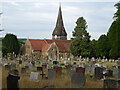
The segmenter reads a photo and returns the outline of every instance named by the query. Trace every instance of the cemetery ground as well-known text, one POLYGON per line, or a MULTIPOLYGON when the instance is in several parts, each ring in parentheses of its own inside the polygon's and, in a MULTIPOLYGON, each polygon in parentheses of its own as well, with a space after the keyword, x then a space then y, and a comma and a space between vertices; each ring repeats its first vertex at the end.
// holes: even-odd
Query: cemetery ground
MULTIPOLYGON (((35 65, 35 66, 31 68, 26 70, 26 72, 21 72, 21 68, 26 65, 25 64, 24 62, 23 64, 19 65, 21 64, 16 64, 16 68, 18 69, 20 78, 19 83, 19 87, 22 88, 44 88, 48 87, 49 88, 80 88, 80 86, 79 86, 72 84, 71 80, 70 75, 68 75, 67 71, 64 65, 62 66, 62 71, 61 75, 53 78, 54 79, 50 79, 44 78, 43 80, 42 77, 43 76, 39 75, 37 80, 30 79, 30 73, 33 72, 38 72, 39 74, 43 73, 41 71, 37 71, 36 67, 41 65, 42 64, 35 65)), ((100 80, 95 78, 91 78, 90 75, 89 75, 85 73, 86 81, 84 86, 81 87, 83 88, 103 88, 103 80, 100 80)), ((6 79, 8 75, 9 71, 10 70, 5 70, 5 68, 6 67, 2 66, 2 88, 6 88, 7 86, 7 79, 6 79)), ((107 68, 112 68, 112 66, 116 66, 118 64, 114 62, 100 62, 98 63, 103 64, 107 66, 107 68)), ((45 76, 47 77, 48 73, 48 69, 47 68, 43 68, 45 69, 43 70, 46 75, 45 76)), ((82 61, 74 61, 77 63, 86 63, 88 62, 82 61)), ((64 61, 60 61, 61 66, 63 64, 64 64, 64 61)), ((66 62, 70 64, 74 62, 72 61, 68 61, 69 62, 66 62)), ((52 68, 52 64, 49 62, 48 62, 51 66, 52 68)))

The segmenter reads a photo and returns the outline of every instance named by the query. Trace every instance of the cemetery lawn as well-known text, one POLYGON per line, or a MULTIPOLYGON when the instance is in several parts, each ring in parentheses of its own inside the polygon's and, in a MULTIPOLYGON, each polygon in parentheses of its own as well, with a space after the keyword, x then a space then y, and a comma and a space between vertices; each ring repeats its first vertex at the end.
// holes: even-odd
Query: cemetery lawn
MULTIPOLYGON (((43 88, 47 87, 54 88, 80 88, 80 87, 73 85, 72 85, 70 77, 67 75, 64 69, 63 70, 62 76, 58 78, 56 78, 52 80, 46 80, 41 78, 41 76, 39 76, 39 80, 30 80, 30 72, 36 72, 36 71, 35 67, 34 69, 29 70, 25 73, 20 73, 21 80, 20 78, 19 83, 20 88, 43 88)), ((91 77, 86 76, 86 85, 82 88, 102 88, 103 86, 103 81, 94 79, 89 78, 91 77)), ((6 81, 7 83, 6 79, 7 75, 8 75, 8 71, 5 70, 3 66, 2 73, 2 88, 6 88, 7 86, 6 81)), ((20 70, 19 68, 18 70, 20 70)))

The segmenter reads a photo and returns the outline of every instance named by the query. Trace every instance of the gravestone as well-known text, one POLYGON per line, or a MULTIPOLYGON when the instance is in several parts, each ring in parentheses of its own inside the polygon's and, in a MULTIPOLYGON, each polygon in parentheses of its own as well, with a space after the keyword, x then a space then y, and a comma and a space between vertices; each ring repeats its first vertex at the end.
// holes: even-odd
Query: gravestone
POLYGON ((45 63, 43 64, 42 65, 43 68, 47 68, 47 64, 45 63))
POLYGON ((24 67, 27 69, 30 67, 26 66, 24 67))
POLYGON ((76 71, 75 67, 69 67, 71 68, 67 69, 68 73, 68 76, 69 74, 71 78, 72 76, 76 71))
POLYGON ((104 88, 117 88, 118 86, 117 87, 118 83, 117 80, 109 79, 105 79, 103 85, 104 88))
POLYGON ((55 65, 60 63, 57 61, 53 61, 54 66, 55 65))
POLYGON ((106 70, 108 71, 108 75, 106 76, 111 77, 113 76, 113 71, 111 70, 106 70))
POLYGON ((30 63, 34 66, 35 66, 35 62, 33 61, 30 63))
POLYGON ((37 71, 43 71, 43 68, 41 67, 37 67, 37 71))
POLYGON ((54 68, 56 72, 56 76, 61 76, 62 72, 62 67, 58 66, 54 66, 54 68))
POLYGON ((22 64, 22 60, 19 60, 19 64, 22 64))
POLYGON ((76 72, 84 75, 85 73, 85 68, 81 67, 77 67, 76 70, 76 72))
POLYGON ((9 65, 5 65, 5 70, 10 70, 11 68, 11 66, 9 65))
POLYGON ((38 77, 39 73, 35 72, 31 72, 30 75, 30 79, 33 79, 38 80, 38 77))
POLYGON ((95 71, 94 75, 95 73, 95 78, 100 79, 104 78, 103 77, 103 68, 99 67, 97 67, 96 66, 95 71))
POLYGON ((86 82, 86 79, 84 75, 82 74, 76 73, 76 71, 73 75, 72 73, 71 81, 73 85, 76 85, 80 87, 84 86, 86 82))
POLYGON ((113 75, 115 78, 116 79, 120 79, 120 67, 115 67, 117 68, 113 68, 113 75))
POLYGON ((89 66, 88 65, 85 69, 85 73, 88 74, 92 73, 91 72, 91 67, 89 66))
POLYGON ((24 67, 22 68, 21 69, 21 73, 25 73, 26 72, 26 68, 24 67))
POLYGON ((53 79, 56 75, 56 71, 53 69, 48 69, 48 79, 53 79))

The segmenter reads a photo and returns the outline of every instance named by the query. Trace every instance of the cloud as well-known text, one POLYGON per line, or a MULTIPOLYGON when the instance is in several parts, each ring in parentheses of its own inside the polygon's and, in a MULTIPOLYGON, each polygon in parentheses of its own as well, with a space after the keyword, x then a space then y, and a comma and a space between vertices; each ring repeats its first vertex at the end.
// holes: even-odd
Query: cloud
MULTIPOLYGON (((32 2, 18 2, 13 3, 5 2, 4 5, 4 27, 6 30, 6 32, 12 32, 16 34, 20 37, 24 37, 29 36, 35 38, 35 37, 38 38, 38 37, 43 38, 50 38, 51 36, 51 34, 55 26, 56 20, 57 19, 59 3, 55 2, 46 3, 44 2, 40 3, 32 2)), ((86 20, 89 27, 88 28, 88 32, 89 30, 91 37, 97 39, 101 33, 106 33, 109 27, 112 22, 112 17, 116 9, 114 8, 114 4, 116 3, 108 3, 102 2, 104 3, 92 2, 88 3, 84 2, 85 3, 78 2, 80 3, 72 2, 65 3, 63 1, 62 5, 63 17, 65 25, 66 30, 68 33, 68 38, 70 39, 72 36, 72 30, 73 32, 75 25, 76 27, 75 21, 76 23, 77 18, 83 16, 86 20)))
MULTIPOLYGON (((4 2, 14 2, 12 1, 17 2, 115 2, 115 0, 4 0, 4 2)), ((119 0, 116 0, 117 3, 119 0)))

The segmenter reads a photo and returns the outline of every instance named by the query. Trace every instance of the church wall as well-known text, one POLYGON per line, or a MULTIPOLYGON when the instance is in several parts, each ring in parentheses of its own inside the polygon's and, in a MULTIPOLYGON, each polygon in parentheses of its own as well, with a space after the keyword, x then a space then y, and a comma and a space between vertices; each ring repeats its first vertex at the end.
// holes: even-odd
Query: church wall
POLYGON ((26 40, 25 46, 26 48, 25 49, 25 53, 26 51, 25 55, 30 56, 31 55, 33 50, 31 44, 29 40, 26 40))

